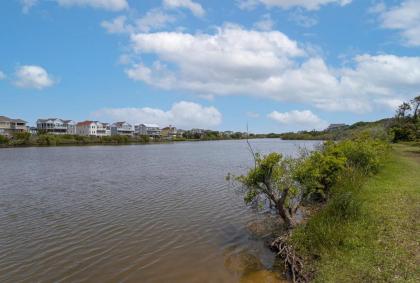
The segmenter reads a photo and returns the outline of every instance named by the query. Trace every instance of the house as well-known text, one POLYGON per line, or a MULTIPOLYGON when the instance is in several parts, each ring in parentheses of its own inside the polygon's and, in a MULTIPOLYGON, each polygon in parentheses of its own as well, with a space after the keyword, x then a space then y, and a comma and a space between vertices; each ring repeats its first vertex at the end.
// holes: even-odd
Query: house
POLYGON ((125 122, 117 122, 111 125, 111 135, 120 135, 133 136, 134 132, 132 125, 124 121, 125 122))
POLYGON ((77 135, 86 136, 96 136, 100 137, 105 136, 110 136, 111 134, 111 128, 109 124, 96 121, 85 121, 77 124, 76 129, 76 133, 77 135))
POLYGON ((111 136, 111 128, 110 124, 106 123, 96 122, 97 128, 97 136, 111 136))
POLYGON ((327 131, 340 129, 346 127, 348 126, 345 124, 330 124, 328 128, 326 129, 329 130, 327 131))
POLYGON ((8 135, 12 134, 16 132, 26 132, 27 130, 26 121, 19 119, 15 119, 9 118, 5 116, 0 116, 0 135, 8 135))
POLYGON ((75 135, 76 133, 76 122, 72 120, 65 120, 57 118, 49 118, 45 119, 38 119, 36 123, 37 125, 38 132, 41 131, 48 133, 60 135, 61 134, 66 134, 75 135))
POLYGON ((176 138, 177 136, 177 130, 175 126, 169 125, 170 126, 161 129, 161 135, 162 137, 171 139, 172 138, 176 138))
POLYGON ((158 125, 154 124, 140 124, 135 126, 135 133, 138 135, 146 135, 150 137, 157 138, 161 136, 161 131, 158 125))
POLYGON ((97 136, 97 126, 95 122, 93 121, 85 121, 77 123, 76 128, 76 134, 82 136, 97 136))
POLYGON ((205 131, 204 129, 200 129, 194 128, 195 129, 191 129, 190 132, 195 135, 195 134, 202 135, 206 132, 205 131))

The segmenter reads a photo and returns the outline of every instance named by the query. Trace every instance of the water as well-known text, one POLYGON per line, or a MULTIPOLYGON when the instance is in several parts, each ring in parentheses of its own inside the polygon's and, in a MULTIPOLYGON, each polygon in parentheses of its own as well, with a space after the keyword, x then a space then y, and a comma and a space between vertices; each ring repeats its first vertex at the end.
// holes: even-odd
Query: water
MULTIPOLYGON (((274 256, 265 246, 262 240, 252 235, 247 228, 248 224, 261 216, 243 204, 242 197, 230 189, 225 179, 227 172, 242 173, 253 163, 245 141, 217 141, 146 145, 0 149, 0 282, 241 282, 259 282, 259 274, 266 274, 264 270, 250 274, 248 266, 261 264, 264 268, 273 268, 274 256)), ((295 154, 298 147, 312 147, 318 142, 294 142, 269 139, 252 141, 253 147, 261 152, 279 151, 289 155, 295 154)))

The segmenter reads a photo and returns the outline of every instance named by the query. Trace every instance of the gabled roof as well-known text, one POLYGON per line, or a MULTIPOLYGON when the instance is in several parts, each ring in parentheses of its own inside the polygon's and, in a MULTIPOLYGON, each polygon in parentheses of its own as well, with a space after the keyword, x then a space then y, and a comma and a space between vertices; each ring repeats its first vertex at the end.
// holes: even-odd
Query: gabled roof
POLYGON ((0 116, 0 121, 7 122, 22 123, 27 123, 27 122, 21 119, 12 119, 8 117, 4 116, 0 116))
POLYGON ((140 124, 143 125, 148 128, 158 128, 160 127, 156 124, 140 124))
POLYGON ((115 126, 120 127, 124 125, 125 124, 131 126, 130 124, 124 121, 120 122, 116 122, 112 125, 115 126))
POLYGON ((92 124, 92 123, 96 123, 93 121, 87 121, 89 120, 77 123, 77 126, 88 126, 92 124))

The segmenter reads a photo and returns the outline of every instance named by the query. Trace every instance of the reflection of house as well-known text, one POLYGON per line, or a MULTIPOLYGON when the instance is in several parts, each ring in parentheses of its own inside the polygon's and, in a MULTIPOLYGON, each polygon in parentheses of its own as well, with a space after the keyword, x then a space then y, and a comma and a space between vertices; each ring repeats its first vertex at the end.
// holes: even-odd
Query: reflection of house
POLYGON ((11 134, 15 132, 26 132, 27 130, 26 124, 27 122, 23 120, 19 119, 12 119, 4 116, 0 116, 0 134, 2 135, 6 135, 11 134))
POLYGON ((136 134, 141 135, 146 135, 150 137, 160 137, 161 135, 161 131, 158 125, 154 124, 140 124, 135 126, 135 130, 136 134))
POLYGON ((72 135, 76 134, 76 124, 74 121, 70 120, 64 120, 56 118, 50 118, 46 119, 38 119, 37 122, 37 127, 38 131, 43 131, 48 133, 57 134, 72 134, 72 135))
POLYGON ((169 125, 171 126, 166 127, 162 129, 161 130, 161 136, 165 138, 176 138, 177 136, 177 131, 176 127, 169 125))
POLYGON ((111 125, 111 135, 122 135, 133 136, 134 131, 132 125, 124 121, 125 122, 117 122, 111 125))

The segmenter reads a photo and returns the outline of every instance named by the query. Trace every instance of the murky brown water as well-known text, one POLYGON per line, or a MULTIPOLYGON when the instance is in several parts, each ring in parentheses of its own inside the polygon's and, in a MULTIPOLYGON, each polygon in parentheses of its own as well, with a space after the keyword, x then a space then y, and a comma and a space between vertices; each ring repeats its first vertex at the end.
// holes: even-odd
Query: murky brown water
MULTIPOLYGON (((253 164, 245 141, 218 141, 214 142, 184 143, 137 146, 108 146, 45 148, 0 149, 0 282, 280 282, 276 274, 266 269, 275 269, 274 255, 265 247, 261 237, 253 235, 247 227, 256 219, 264 217, 245 207, 242 198, 229 188, 224 178, 228 172, 240 173, 253 164)), ((290 142, 275 140, 253 140, 253 145, 261 152, 278 151, 288 154, 294 154, 299 146, 312 147, 317 142, 290 142)))

